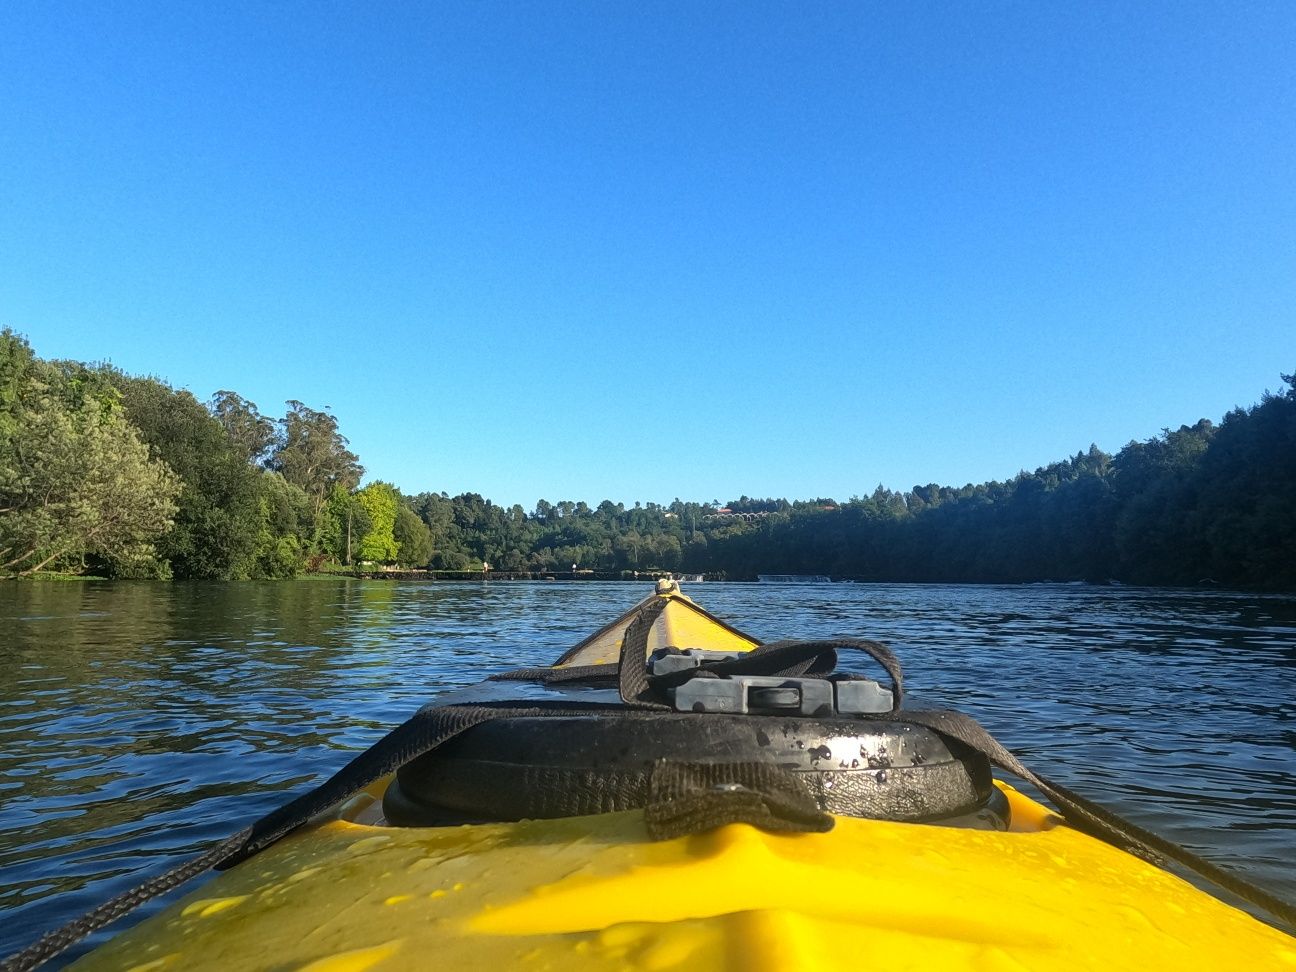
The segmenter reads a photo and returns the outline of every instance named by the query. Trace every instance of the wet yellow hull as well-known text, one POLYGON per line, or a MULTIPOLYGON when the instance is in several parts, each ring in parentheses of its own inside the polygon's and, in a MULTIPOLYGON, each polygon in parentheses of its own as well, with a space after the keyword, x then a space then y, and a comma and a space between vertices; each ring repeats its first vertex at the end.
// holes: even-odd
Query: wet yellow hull
POLYGON ((294 835, 85 958, 76 969, 308 969, 312 972, 411 969, 708 969, 763 970, 865 968, 944 970, 1296 969, 1296 941, 1161 870, 1064 826, 1053 826, 1044 808, 1009 790, 1017 832, 995 832, 840 818, 827 834, 772 835, 742 824, 687 838, 649 843, 639 813, 448 828, 387 828, 337 820, 294 835))
MULTIPOLYGON (((1296 941, 1178 878, 1065 825, 1044 807, 1000 783, 1011 805, 1011 830, 1004 832, 839 817, 830 833, 770 834, 741 823, 691 837, 652 843, 639 811, 562 819, 434 828, 381 826, 380 784, 338 810, 336 818, 295 833, 76 963, 79 970, 258 969, 346 972, 409 969, 645 969, 820 970, 824 969, 949 970, 1280 970, 1296 972, 1296 941)), ((649 642, 745 650, 757 642, 672 594, 649 642)), ((571 650, 559 663, 589 664, 616 660, 627 615, 571 650)))

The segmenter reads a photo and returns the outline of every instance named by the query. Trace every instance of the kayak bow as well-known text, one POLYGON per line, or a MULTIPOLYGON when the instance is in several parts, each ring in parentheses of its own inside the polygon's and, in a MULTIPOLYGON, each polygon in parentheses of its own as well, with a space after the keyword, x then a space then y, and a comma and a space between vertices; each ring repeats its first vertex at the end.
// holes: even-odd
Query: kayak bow
POLYGON ((561 715, 493 718, 416 758, 80 960, 76 969, 295 969, 322 972, 423 968, 703 969, 809 969, 859 967, 906 969, 1296 969, 1296 940, 1176 876, 1082 831, 990 773, 983 758, 951 737, 880 708, 901 686, 824 674, 821 653, 804 650, 803 676, 742 674, 775 653, 668 587, 565 653, 552 669, 490 683, 438 700, 438 707, 568 705, 561 715), (649 667, 642 711, 627 705, 627 656, 641 651, 649 667), (684 826, 679 835, 651 840, 655 819, 684 826), (689 708, 665 718, 663 698, 678 701, 688 685, 689 708))

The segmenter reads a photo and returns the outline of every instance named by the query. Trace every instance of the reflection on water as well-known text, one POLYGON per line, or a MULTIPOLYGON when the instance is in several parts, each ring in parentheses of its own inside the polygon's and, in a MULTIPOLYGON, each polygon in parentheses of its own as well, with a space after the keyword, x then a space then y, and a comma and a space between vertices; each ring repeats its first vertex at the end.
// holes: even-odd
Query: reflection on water
MULTIPOLYGON (((236 829, 326 775, 437 691, 472 682, 503 667, 545 663, 648 592, 647 585, 532 583, 473 585, 322 581, 247 584, 15 583, 0 586, 0 955, 236 829)), ((1219 862, 1236 866, 1289 900, 1296 895, 1296 598, 1234 593, 1064 586, 700 585, 690 589, 709 609, 763 639, 859 634, 889 642, 904 662, 913 705, 945 705, 972 713, 1032 766, 1219 862)))

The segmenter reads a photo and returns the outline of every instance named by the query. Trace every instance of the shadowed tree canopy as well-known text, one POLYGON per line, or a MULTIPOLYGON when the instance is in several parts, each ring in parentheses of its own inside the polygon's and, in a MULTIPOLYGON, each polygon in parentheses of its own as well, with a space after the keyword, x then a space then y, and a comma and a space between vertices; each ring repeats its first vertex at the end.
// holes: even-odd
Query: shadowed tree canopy
POLYGON ((269 462, 270 468, 282 474, 287 481, 302 488, 311 500, 314 512, 318 514, 336 483, 351 491, 357 486, 364 471, 357 456, 348 449, 348 440, 339 432, 336 418, 327 412, 311 409, 298 400, 288 401, 289 411, 280 422, 281 435, 269 462))
POLYGON ((155 455, 164 460, 182 481, 174 527, 158 544, 159 555, 168 560, 176 576, 188 578, 239 579, 255 576, 260 514, 259 505, 261 473, 249 466, 246 456, 234 447, 220 422, 188 390, 177 390, 159 379, 133 377, 103 365, 97 373, 119 391, 127 418, 138 430, 155 455))
POLYGON ((278 439, 278 429, 274 421, 261 415, 254 403, 231 391, 222 390, 215 393, 208 406, 209 410, 222 426, 235 451, 246 458, 251 465, 261 466, 267 461, 278 439))
POLYGON ((430 563, 433 551, 432 533, 406 501, 402 500, 397 509, 393 532, 397 545, 399 563, 413 567, 425 567, 430 563))

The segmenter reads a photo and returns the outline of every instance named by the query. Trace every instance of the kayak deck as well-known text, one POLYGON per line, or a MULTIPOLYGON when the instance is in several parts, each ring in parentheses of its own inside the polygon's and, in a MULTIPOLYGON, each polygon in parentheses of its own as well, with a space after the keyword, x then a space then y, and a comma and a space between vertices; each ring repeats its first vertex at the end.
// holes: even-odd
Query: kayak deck
MULTIPOLYGON (((444 827, 388 827, 381 811, 385 779, 344 804, 76 962, 79 970, 258 969, 352 972, 422 968, 561 969, 820 969, 876 966, 893 970, 1163 970, 1240 968, 1296 972, 1296 940, 1171 874, 1066 825, 1047 808, 997 781, 1011 808, 1007 832, 837 816, 829 833, 769 833, 743 823, 666 841, 649 841, 642 811, 444 827)), ((746 652, 759 643, 672 591, 654 625, 647 648, 676 645, 746 652)), ((558 665, 615 663, 628 622, 640 605, 573 648, 558 665)))
POLYGON ((555 662, 554 667, 618 663, 625 632, 631 620, 641 607, 658 597, 665 601, 649 632, 647 648, 648 653, 667 646, 700 647, 718 651, 747 652, 757 647, 760 642, 711 614, 675 589, 648 598, 573 647, 555 662))
POLYGON ((1043 829, 998 832, 843 818, 826 834, 773 835, 741 823, 663 843, 647 841, 640 812, 445 828, 387 828, 336 820, 293 835, 83 959, 77 969, 276 968, 331 972, 408 968, 647 969, 697 968, 771 970, 877 966, 892 969, 1071 969, 1296 968, 1296 941, 1169 874, 1065 826, 1018 792, 1006 788, 1019 825, 1043 829))

